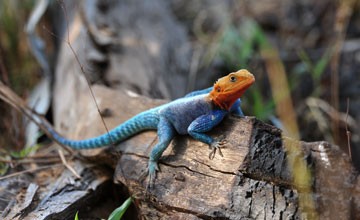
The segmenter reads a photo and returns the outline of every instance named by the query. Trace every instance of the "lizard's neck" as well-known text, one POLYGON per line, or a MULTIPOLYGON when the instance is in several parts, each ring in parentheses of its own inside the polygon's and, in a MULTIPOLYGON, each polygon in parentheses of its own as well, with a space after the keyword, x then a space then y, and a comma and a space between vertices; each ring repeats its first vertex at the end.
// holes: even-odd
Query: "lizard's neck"
POLYGON ((213 104, 223 109, 230 110, 231 106, 241 97, 246 90, 251 84, 249 84, 240 89, 236 91, 222 92, 218 93, 214 90, 211 92, 209 94, 207 99, 211 100, 213 104))
POLYGON ((229 110, 233 104, 236 100, 236 99, 233 101, 225 101, 218 98, 220 97, 214 97, 209 93, 205 98, 206 101, 210 103, 212 103, 216 106, 222 109, 224 109, 229 110))
POLYGON ((218 96, 216 97, 212 97, 210 94, 208 98, 215 106, 221 107, 219 108, 229 110, 236 100, 237 99, 233 100, 226 100, 222 99, 218 96))

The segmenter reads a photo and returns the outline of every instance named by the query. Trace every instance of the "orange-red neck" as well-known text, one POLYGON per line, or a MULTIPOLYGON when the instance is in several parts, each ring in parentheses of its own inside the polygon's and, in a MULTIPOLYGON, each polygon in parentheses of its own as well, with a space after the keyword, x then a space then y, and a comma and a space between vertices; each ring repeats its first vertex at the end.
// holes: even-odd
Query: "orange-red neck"
POLYGON ((215 85, 213 90, 210 93, 210 97, 213 103, 223 109, 229 110, 236 100, 240 98, 246 90, 246 89, 250 87, 252 83, 251 83, 237 90, 225 92, 216 92, 215 85))

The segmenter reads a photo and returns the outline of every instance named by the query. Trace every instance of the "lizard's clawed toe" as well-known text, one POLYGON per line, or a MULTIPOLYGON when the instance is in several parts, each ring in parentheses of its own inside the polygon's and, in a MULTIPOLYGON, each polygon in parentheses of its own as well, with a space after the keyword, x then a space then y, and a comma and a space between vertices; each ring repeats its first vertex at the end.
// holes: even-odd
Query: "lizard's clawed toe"
POLYGON ((152 188, 156 178, 156 172, 161 170, 159 168, 159 167, 157 162, 155 161, 150 160, 148 166, 149 181, 148 181, 146 189, 148 190, 152 188))
POLYGON ((212 160, 215 156, 216 152, 216 148, 213 148, 209 155, 209 159, 212 160))
POLYGON ((223 157, 223 155, 221 151, 221 148, 219 147, 216 147, 212 148, 212 150, 209 155, 209 159, 211 160, 214 159, 216 152, 216 150, 218 150, 221 157, 223 157))
POLYGON ((225 146, 228 142, 227 140, 223 139, 224 140, 216 141, 212 144, 210 146, 212 150, 209 155, 209 159, 214 159, 217 149, 218 150, 221 157, 223 157, 223 155, 221 151, 221 148, 224 148, 225 146))

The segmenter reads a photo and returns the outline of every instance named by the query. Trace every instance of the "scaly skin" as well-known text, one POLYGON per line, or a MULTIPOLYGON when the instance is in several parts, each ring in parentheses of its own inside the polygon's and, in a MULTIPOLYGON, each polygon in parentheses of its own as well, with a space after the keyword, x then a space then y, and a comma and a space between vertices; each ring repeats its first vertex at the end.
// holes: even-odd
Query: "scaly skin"
POLYGON ((112 142, 120 142, 139 132, 144 130, 155 129, 158 131, 159 143, 153 148, 151 152, 148 166, 150 179, 149 184, 152 184, 155 178, 156 170, 158 170, 157 163, 162 154, 166 149, 176 133, 183 135, 188 134, 197 140, 209 144, 212 150, 209 156, 212 159, 215 155, 217 148, 222 156, 220 148, 225 142, 222 140, 215 140, 204 133, 210 130, 221 122, 227 113, 233 113, 243 116, 240 106, 241 105, 240 96, 244 93, 247 88, 253 84, 255 80, 253 75, 246 70, 240 70, 219 79, 212 87, 199 91, 192 92, 184 97, 141 113, 135 116, 107 133, 97 137, 85 140, 75 141, 64 138, 55 131, 49 128, 52 135, 61 143, 77 149, 89 149, 96 148, 108 145, 112 142))

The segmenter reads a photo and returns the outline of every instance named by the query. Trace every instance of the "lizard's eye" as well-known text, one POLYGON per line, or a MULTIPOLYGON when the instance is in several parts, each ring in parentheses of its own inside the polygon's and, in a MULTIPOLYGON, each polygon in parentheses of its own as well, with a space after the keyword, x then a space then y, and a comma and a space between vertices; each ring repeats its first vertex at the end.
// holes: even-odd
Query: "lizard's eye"
POLYGON ((237 79, 235 76, 230 76, 230 82, 235 82, 237 79))
POLYGON ((221 90, 221 88, 219 86, 217 89, 217 92, 220 92, 221 90))

